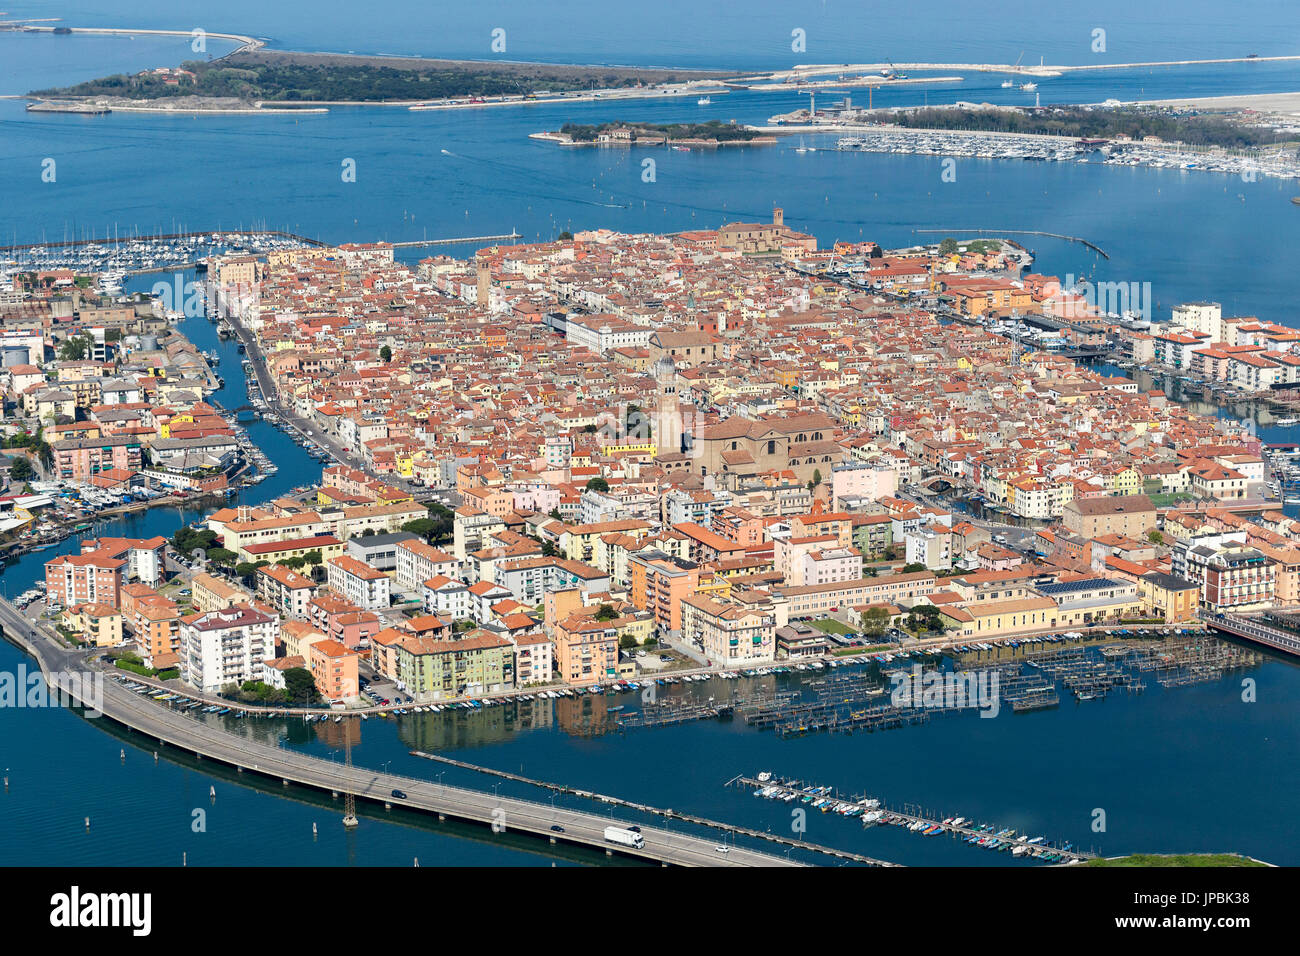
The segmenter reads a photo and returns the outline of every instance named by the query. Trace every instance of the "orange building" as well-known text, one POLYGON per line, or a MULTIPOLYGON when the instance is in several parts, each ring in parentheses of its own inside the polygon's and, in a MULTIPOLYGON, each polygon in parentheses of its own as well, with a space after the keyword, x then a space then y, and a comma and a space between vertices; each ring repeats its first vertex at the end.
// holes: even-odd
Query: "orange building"
POLYGON ((308 650, 308 662, 318 691, 330 702, 340 702, 358 697, 358 665, 359 655, 334 640, 323 640, 311 644, 308 650))
POLYGON ((659 551, 649 551, 629 555, 630 589, 632 603, 639 609, 652 613, 660 629, 678 633, 681 628, 681 601, 697 592, 700 576, 700 567, 694 562, 667 555, 659 551))

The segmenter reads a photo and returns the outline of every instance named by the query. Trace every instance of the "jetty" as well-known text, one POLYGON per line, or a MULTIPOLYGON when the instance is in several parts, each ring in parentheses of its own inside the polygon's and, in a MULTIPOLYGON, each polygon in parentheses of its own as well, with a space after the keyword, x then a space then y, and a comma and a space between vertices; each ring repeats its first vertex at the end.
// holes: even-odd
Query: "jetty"
POLYGON ((883 825, 902 826, 926 836, 949 835, 985 849, 1011 852, 1014 856, 1054 863, 1071 864, 1094 858, 1096 853, 1079 849, 1068 843, 1051 842, 1042 837, 1015 836, 1015 831, 957 816, 950 816, 938 819, 917 807, 908 805, 901 809, 888 808, 880 799, 864 796, 842 797, 830 786, 806 785, 802 781, 775 778, 770 774, 761 774, 764 779, 739 775, 727 784, 752 788, 756 796, 861 821, 864 826, 883 825))
POLYGON ((811 851, 840 859, 872 866, 891 867, 900 865, 853 852, 820 845, 774 833, 717 821, 696 815, 670 809, 660 808, 594 792, 529 778, 522 775, 483 767, 440 755, 411 749, 410 755, 532 786, 628 809, 711 828, 730 835, 740 835, 779 843, 788 847, 811 851))

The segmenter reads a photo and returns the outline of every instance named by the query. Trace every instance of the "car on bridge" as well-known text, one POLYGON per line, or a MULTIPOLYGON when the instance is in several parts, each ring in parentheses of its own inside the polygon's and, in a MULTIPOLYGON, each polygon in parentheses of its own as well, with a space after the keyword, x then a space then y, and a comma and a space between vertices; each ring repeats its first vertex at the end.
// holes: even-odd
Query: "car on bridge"
POLYGON ((407 799, 407 795, 403 791, 399 789, 393 789, 391 793, 392 797, 400 799, 407 799))

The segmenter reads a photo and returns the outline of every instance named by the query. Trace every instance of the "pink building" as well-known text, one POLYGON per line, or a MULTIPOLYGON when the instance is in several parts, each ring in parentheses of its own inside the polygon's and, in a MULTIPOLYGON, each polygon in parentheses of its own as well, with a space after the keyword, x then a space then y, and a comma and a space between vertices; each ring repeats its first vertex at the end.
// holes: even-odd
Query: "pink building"
POLYGON ((48 603, 71 607, 81 604, 99 604, 119 609, 121 592, 128 562, 122 558, 112 557, 105 549, 78 555, 65 555, 48 561, 45 566, 48 603))

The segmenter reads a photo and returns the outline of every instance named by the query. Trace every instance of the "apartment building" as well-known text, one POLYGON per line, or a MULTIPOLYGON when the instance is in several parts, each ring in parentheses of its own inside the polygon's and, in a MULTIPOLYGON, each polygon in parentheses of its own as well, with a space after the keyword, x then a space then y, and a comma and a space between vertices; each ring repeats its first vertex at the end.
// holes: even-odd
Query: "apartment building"
POLYGON ((453 556, 416 538, 398 542, 396 546, 396 557, 395 580, 400 589, 412 591, 418 590, 427 580, 441 575, 452 579, 457 575, 458 563, 453 556))
POLYGON ((391 580, 386 574, 348 555, 341 555, 326 561, 328 585, 357 607, 367 611, 390 607, 391 602, 390 591, 391 580))
POLYGON ((716 601, 704 596, 698 595, 685 598, 682 603, 682 637, 700 646, 708 659, 714 664, 737 667, 750 666, 773 661, 775 657, 776 616, 770 607, 744 605, 737 603, 716 601))
POLYGON ((192 615, 181 618, 180 643, 181 677, 185 682, 206 692, 217 692, 225 685, 260 679, 263 661, 275 657, 276 642, 280 632, 279 618, 247 606, 236 606, 192 615))
POLYGON ((121 602, 120 595, 129 562, 122 558, 110 556, 106 551, 98 550, 77 555, 64 555, 46 562, 45 567, 46 597, 47 603, 70 607, 81 604, 95 604, 118 608, 121 602))
POLYGON ((272 564, 258 569, 256 574, 258 595, 284 617, 301 620, 307 618, 309 605, 317 586, 312 579, 282 565, 272 564))

